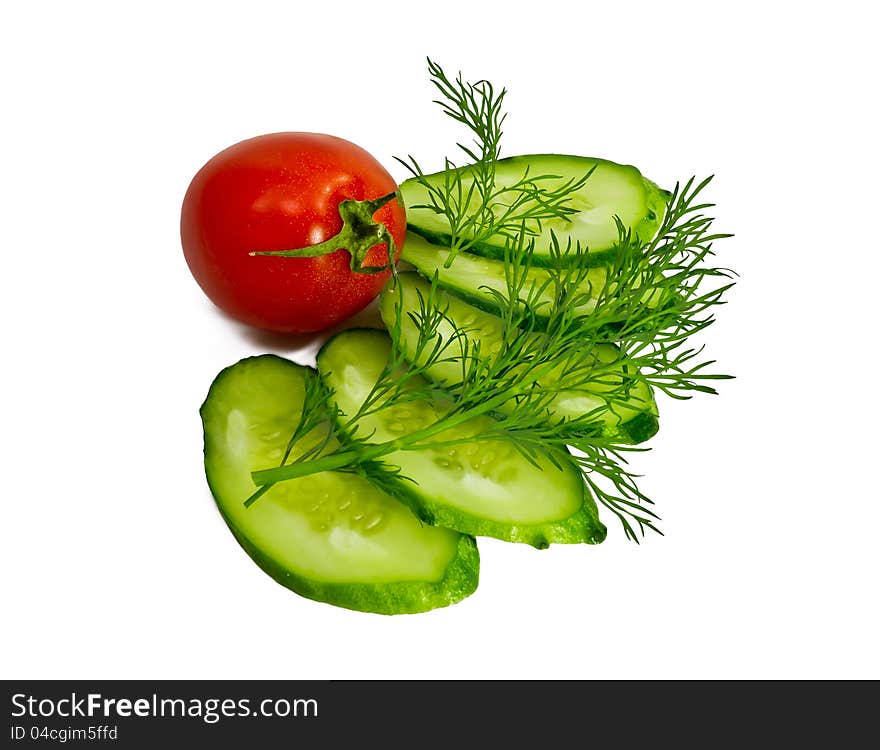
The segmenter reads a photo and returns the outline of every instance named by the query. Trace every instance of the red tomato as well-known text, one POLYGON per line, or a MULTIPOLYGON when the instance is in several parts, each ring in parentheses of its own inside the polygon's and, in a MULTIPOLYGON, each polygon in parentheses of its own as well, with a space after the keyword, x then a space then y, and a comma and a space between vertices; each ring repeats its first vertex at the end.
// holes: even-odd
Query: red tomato
MULTIPOLYGON (((250 254, 256 252, 289 250, 317 245, 339 233, 343 226, 339 205, 342 200, 369 201, 397 191, 395 180, 370 154, 350 142, 329 135, 290 132, 267 135, 243 141, 217 154, 197 173, 187 191, 182 207, 181 236, 185 258, 193 275, 207 296, 226 313, 250 325, 281 332, 313 332, 333 326, 362 309, 379 293, 391 270, 371 274, 353 271, 347 248, 315 257, 282 257, 250 254)), ((373 221, 384 224, 394 241, 397 255, 405 239, 405 214, 402 202, 393 198, 373 214, 373 221)), ((367 241, 363 266, 385 266, 388 262, 387 242, 372 246, 367 241)))

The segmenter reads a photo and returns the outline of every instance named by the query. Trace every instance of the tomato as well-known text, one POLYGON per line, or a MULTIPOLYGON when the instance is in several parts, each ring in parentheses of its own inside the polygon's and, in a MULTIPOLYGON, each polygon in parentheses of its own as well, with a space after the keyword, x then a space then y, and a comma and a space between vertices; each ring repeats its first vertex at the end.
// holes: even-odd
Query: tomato
POLYGON ((291 132, 260 136, 234 145, 211 158, 194 177, 186 193, 181 213, 181 239, 186 261, 199 286, 214 303, 232 317, 259 328, 283 332, 313 332, 333 326, 365 307, 379 292, 391 271, 360 272, 388 265, 388 242, 379 238, 392 238, 397 257, 405 237, 405 212, 401 201, 391 194, 397 191, 396 181, 371 155, 351 142, 329 135, 291 132), (357 249, 343 217, 347 206, 361 211, 355 226, 366 233, 357 249), (254 254, 300 249, 325 253, 312 257, 288 257, 254 254))

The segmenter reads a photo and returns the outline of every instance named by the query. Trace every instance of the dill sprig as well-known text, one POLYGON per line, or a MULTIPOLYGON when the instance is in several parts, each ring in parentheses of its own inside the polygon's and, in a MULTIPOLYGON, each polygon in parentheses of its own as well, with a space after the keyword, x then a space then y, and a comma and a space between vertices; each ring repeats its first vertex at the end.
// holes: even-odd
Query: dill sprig
MULTIPOLYGON (((492 290, 501 318, 500 343, 488 351, 466 326, 458 326, 447 314, 435 275, 427 294, 418 294, 418 309, 405 309, 403 293, 396 296, 397 314, 389 328, 390 356, 374 386, 354 414, 330 413, 318 404, 327 392, 308 392, 302 418, 311 420, 293 435, 282 465, 252 474, 260 489, 246 503, 251 504, 272 483, 328 470, 355 471, 384 486, 401 472, 387 457, 398 451, 429 450, 477 440, 510 439, 522 455, 535 464, 538 451, 550 456, 569 448, 592 496, 619 519, 627 537, 636 541, 649 530, 658 531, 651 499, 639 489, 638 476, 630 470, 627 454, 645 449, 621 445, 600 435, 601 407, 575 419, 554 418, 549 405, 559 393, 602 387, 601 396, 611 410, 627 402, 640 381, 674 398, 690 398, 695 392, 716 393, 711 383, 729 377, 712 371, 713 360, 702 360, 702 349, 690 342, 714 323, 714 311, 733 284, 733 271, 713 265, 713 242, 731 235, 716 233, 702 196, 711 178, 698 182, 692 178, 672 191, 660 229, 651 241, 642 241, 618 221, 618 250, 612 263, 600 276, 591 270, 586 248, 551 237, 550 254, 567 262, 554 264, 540 278, 530 274, 535 239, 527 216, 492 232, 505 238, 506 290, 492 290), (433 408, 434 420, 411 433, 377 444, 359 427, 365 417, 408 401, 421 401, 433 408), (289 464, 292 447, 327 417, 337 426, 321 444, 314 443, 289 464), (425 377, 435 365, 453 363, 460 373, 457 383, 436 383, 425 377), (598 359, 596 348, 606 344, 616 346, 617 356, 611 362, 598 359), (418 340, 404 344, 402 327, 405 318, 414 324, 418 340)), ((495 103, 502 100, 487 82, 450 84, 438 67, 431 63, 435 84, 447 100, 446 109, 471 127, 481 145, 470 154, 484 182, 478 188, 477 217, 492 193, 492 169, 476 163, 497 156, 502 115, 495 103)), ((471 218, 476 236, 488 231, 479 219, 471 218)), ((460 185, 461 181, 455 172, 446 182, 460 185)), ((546 205, 553 205, 536 182, 546 205)), ((455 212, 472 203, 455 203, 455 212)))
POLYGON ((515 182, 499 185, 496 181, 497 163, 501 156, 500 143, 506 114, 502 107, 507 89, 497 92, 491 83, 485 80, 465 82, 461 73, 451 81, 440 66, 429 58, 427 62, 431 81, 442 97, 435 101, 446 115, 465 126, 473 136, 474 142, 472 146, 460 142, 456 144, 471 164, 459 168, 448 156, 444 161, 444 179, 441 185, 428 180, 416 159, 410 154, 406 159, 396 158, 413 176, 426 193, 426 203, 414 205, 410 209, 426 209, 444 217, 449 224, 450 252, 444 265, 451 266, 456 255, 491 239, 499 237, 514 240, 523 232, 533 236, 541 232, 542 222, 551 219, 568 219, 578 211, 571 204, 571 196, 582 187, 592 172, 560 182, 562 176, 551 174, 531 175, 527 168, 515 182))

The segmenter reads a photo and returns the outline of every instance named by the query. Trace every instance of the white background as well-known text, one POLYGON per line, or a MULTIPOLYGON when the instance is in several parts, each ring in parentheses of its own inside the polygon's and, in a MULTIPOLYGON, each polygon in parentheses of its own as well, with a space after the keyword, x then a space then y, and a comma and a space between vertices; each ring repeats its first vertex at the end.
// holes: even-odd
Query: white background
POLYGON ((1 676, 130 678, 879 677, 877 452, 878 152, 876 22, 867 3, 513 3, 333 3, 31 3, 5 4, 0 21, 3 108, 0 171, 3 331, 1 676), (215 152, 246 137, 285 129, 333 133, 362 145, 403 180, 392 156, 413 153, 433 170, 460 134, 431 103, 424 56, 510 88, 505 152, 579 152, 632 163, 660 184, 712 173, 719 228, 737 235, 717 248, 742 278, 707 342, 721 369, 738 375, 720 394, 679 405, 661 401, 662 429, 649 454, 636 458, 646 489, 657 500, 666 534, 633 546, 609 519, 610 539, 598 547, 558 547, 544 552, 485 539, 479 592, 458 606, 424 615, 390 618, 352 612, 300 599, 265 576, 237 546, 214 508, 202 474, 199 406, 216 371, 243 356, 268 350, 307 359, 308 343, 252 333, 217 313, 188 274, 178 242, 179 205, 192 174, 215 152))

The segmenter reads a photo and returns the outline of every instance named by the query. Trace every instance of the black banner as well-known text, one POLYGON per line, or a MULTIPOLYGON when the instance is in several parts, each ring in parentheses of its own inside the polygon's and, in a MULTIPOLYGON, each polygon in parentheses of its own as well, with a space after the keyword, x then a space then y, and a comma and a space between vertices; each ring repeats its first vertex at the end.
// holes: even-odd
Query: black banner
POLYGON ((210 743, 243 748, 294 747, 304 742, 316 747, 335 747, 338 741, 361 742, 370 747, 434 747, 441 739, 469 748, 478 735, 514 745, 609 741, 615 746, 665 737, 688 743, 747 742, 749 746, 778 743, 787 747, 795 736, 806 736, 814 743, 826 738, 837 746, 849 739, 856 741, 878 703, 877 683, 674 682, 356 681, 4 681, 6 726, 0 747, 55 746, 141 748, 206 746, 210 743))

